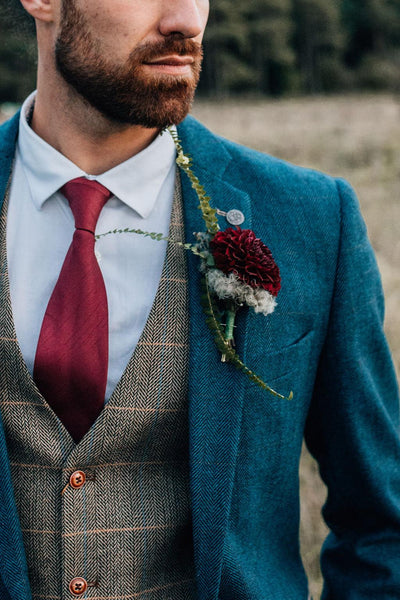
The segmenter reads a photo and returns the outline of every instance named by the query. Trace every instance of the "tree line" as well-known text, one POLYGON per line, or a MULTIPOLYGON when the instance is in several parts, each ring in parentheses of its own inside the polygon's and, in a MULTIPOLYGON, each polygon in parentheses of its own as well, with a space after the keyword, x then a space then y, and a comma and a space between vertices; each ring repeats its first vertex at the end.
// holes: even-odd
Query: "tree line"
POLYGON ((212 13, 206 36, 206 51, 201 88, 204 93, 223 95, 231 93, 258 92, 269 95, 279 95, 287 93, 321 93, 357 89, 379 89, 400 90, 400 0, 248 0, 211 0, 212 13))
MULTIPOLYGON (((400 0, 247 0, 210 0, 211 12, 204 43, 205 57, 199 92, 204 95, 219 96, 238 94, 254 94, 275 95, 310 93, 325 93, 359 89, 400 91, 400 0)), ((21 101, 34 86, 36 57, 33 28, 20 9, 18 0, 9 0, 9 5, 0 13, 0 102, 21 101)))

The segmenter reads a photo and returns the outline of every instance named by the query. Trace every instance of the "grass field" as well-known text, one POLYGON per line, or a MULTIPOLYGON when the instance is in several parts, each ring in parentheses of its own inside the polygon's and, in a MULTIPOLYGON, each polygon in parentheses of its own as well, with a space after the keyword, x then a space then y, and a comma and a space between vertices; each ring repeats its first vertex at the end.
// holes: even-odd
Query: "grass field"
MULTIPOLYGON (((197 100, 192 113, 214 131, 228 138, 303 166, 311 167, 348 179, 357 192, 372 243, 376 251, 386 296, 386 330, 398 372, 400 371, 400 99, 387 95, 375 96, 314 98, 273 101, 234 102, 230 101, 215 103, 197 100)), ((314 599, 319 598, 322 584, 319 568, 319 549, 327 531, 320 516, 320 510, 325 498, 325 489, 318 476, 318 468, 308 453, 304 451, 300 470, 302 509, 301 537, 303 557, 310 580, 310 586, 314 599)))
MULTIPOLYGON (((396 367, 400 373, 400 211, 399 192, 400 166, 400 100, 389 95, 375 96, 314 98, 278 101, 214 102, 197 101, 192 113, 214 131, 233 140, 304 166, 311 167, 348 179, 356 190, 359 197, 371 240, 376 251, 382 275, 386 298, 386 330, 393 352, 396 367)), ((302 517, 301 536, 303 557, 310 579, 310 587, 315 599, 319 597, 321 589, 321 576, 319 570, 319 551, 326 529, 320 517, 320 510, 325 498, 325 490, 319 479, 317 466, 304 450, 300 473, 302 504, 302 517)))

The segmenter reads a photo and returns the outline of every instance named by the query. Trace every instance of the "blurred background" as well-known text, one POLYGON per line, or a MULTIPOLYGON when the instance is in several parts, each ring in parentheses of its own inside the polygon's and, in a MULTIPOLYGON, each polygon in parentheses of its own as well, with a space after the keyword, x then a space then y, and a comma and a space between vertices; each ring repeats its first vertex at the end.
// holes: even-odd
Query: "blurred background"
MULTIPOLYGON (((400 2, 396 0, 252 0, 245 2, 238 0, 211 0, 211 15, 205 39, 206 49, 203 74, 199 90, 202 96, 223 97, 246 94, 277 96, 292 94, 314 94, 361 90, 398 92, 400 88, 400 2)), ((33 87, 35 59, 33 26, 24 17, 17 0, 2 0, 0 23, 0 102, 17 102, 22 100, 33 87)))
MULTIPOLYGON (((386 299, 386 329, 398 374, 400 369, 400 198, 400 0, 231 0, 211 0, 211 15, 206 35, 204 68, 193 114, 217 133, 244 144, 304 166, 315 168, 348 179, 356 190, 381 270, 386 299)), ((33 24, 24 16, 17 0, 1 0, 0 23, 0 120, 14 113, 20 103, 35 86, 35 67, 36 61, 33 24)), ((325 496, 325 489, 318 476, 318 467, 304 449, 300 472, 302 520, 301 531, 302 552, 314 599, 319 598, 322 582, 319 567, 319 550, 327 531, 320 515, 325 496)))

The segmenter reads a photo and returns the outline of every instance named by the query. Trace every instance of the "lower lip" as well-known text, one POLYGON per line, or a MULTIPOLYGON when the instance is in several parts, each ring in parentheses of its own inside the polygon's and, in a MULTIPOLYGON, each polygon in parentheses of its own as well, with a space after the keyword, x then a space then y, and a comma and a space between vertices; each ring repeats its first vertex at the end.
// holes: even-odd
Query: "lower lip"
POLYGON ((150 64, 148 63, 143 65, 149 69, 153 72, 157 72, 170 75, 191 75, 192 71, 191 64, 166 64, 162 63, 158 64, 150 64))

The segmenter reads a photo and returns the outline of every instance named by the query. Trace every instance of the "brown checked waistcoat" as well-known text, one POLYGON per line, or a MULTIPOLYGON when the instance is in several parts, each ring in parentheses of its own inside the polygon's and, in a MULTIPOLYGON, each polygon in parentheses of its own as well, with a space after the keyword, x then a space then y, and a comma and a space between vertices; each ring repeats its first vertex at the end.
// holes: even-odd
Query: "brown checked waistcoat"
MULTIPOLYGON (((74 578, 84 578, 89 587, 82 598, 101 600, 194 600, 196 596, 189 493, 187 391, 188 333, 187 273, 185 251, 169 242, 159 288, 146 325, 135 351, 113 394, 97 420, 77 446, 37 389, 26 367, 17 340, 13 322, 7 270, 5 201, 1 222, 0 243, 1 284, 0 293, 0 356, 2 367, 0 374, 0 405, 8 443, 15 497, 21 524, 33 598, 37 600, 65 600, 75 598, 68 587, 74 578)), ((184 233, 180 181, 177 177, 169 237, 184 241, 184 233)))

